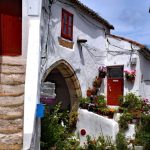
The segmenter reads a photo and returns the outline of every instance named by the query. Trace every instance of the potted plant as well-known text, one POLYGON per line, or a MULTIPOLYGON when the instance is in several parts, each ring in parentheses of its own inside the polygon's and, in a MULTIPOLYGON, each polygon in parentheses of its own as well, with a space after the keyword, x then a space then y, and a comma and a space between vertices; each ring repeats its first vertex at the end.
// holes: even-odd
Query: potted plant
POLYGON ((107 68, 104 66, 100 66, 99 69, 99 77, 101 78, 105 78, 107 72, 107 68))
POLYGON ((87 97, 90 97, 92 94, 91 88, 89 86, 86 93, 87 97))
POLYGON ((128 93, 128 94, 124 96, 124 102, 122 103, 122 107, 126 108, 128 112, 129 110, 129 112, 141 110, 142 106, 142 102, 140 97, 135 95, 134 93, 128 93))
POLYGON ((125 109, 123 107, 119 107, 118 110, 119 113, 123 113, 125 109))
POLYGON ((128 129, 128 124, 131 123, 131 122, 133 118, 132 114, 128 113, 122 113, 124 114, 120 117, 119 121, 119 125, 120 129, 124 131, 128 129))
POLYGON ((102 82, 102 78, 101 78, 97 76, 96 76, 95 80, 93 82, 93 86, 97 88, 99 88, 100 87, 102 82))
POLYGON ((103 107, 105 108, 101 108, 101 112, 103 116, 108 116, 109 110, 107 107, 103 107))
POLYGON ((84 109, 88 109, 89 104, 90 102, 90 98, 86 97, 88 98, 84 97, 81 97, 80 100, 80 105, 79 106, 84 109))
POLYGON ((142 144, 143 144, 141 140, 137 138, 135 138, 135 141, 134 139, 133 144, 134 150, 143 150, 143 148, 142 144))
POLYGON ((98 91, 99 90, 95 87, 94 86, 91 90, 92 95, 96 95, 98 91))
POLYGON ((112 119, 113 119, 113 117, 116 111, 116 109, 112 108, 108 108, 108 117, 112 119))
POLYGON ((128 70, 123 71, 125 72, 125 76, 128 82, 129 81, 134 81, 136 76, 136 71, 134 70, 129 70, 131 71, 128 70))
POLYGON ((98 106, 101 107, 106 107, 106 100, 103 99, 99 99, 98 102, 98 106))

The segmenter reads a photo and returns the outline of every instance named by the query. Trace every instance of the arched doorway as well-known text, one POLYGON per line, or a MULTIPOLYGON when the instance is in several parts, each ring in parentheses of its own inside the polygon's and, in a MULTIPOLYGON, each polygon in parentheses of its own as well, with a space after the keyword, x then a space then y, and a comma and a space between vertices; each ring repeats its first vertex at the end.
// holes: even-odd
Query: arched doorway
POLYGON ((43 77, 43 82, 49 81, 50 82, 55 83, 56 100, 57 102, 60 101, 62 102, 62 109, 77 110, 78 107, 79 97, 81 97, 81 88, 75 72, 69 63, 64 60, 60 60, 56 62, 48 68, 43 77))
MULTIPOLYGON (((64 110, 69 110, 72 112, 73 112, 77 111, 78 107, 79 98, 81 95, 81 90, 80 85, 75 72, 69 63, 64 60, 60 60, 53 64, 45 73, 42 82, 50 82, 55 83, 56 103, 57 104, 58 102, 62 102, 61 110, 60 110, 62 115, 63 114, 63 116, 58 115, 54 110, 50 108, 53 108, 49 105, 51 107, 46 107, 49 109, 46 109, 45 117, 41 119, 41 150, 43 149, 43 150, 47 147, 51 146, 56 143, 57 139, 58 141, 64 136, 63 133, 64 127, 61 126, 62 121, 66 121, 66 118, 68 121, 68 116, 67 118, 66 114, 66 111, 61 111, 64 110), (60 131, 59 133, 59 129, 63 129, 60 131), (55 114, 53 113, 54 111, 55 113, 55 114), (65 112, 65 113, 62 113, 63 112, 65 112), (61 133, 61 137, 60 135, 61 133)), ((67 127, 67 132, 70 132, 70 129, 69 131, 67 127)), ((64 123, 66 126, 65 122, 64 123)))

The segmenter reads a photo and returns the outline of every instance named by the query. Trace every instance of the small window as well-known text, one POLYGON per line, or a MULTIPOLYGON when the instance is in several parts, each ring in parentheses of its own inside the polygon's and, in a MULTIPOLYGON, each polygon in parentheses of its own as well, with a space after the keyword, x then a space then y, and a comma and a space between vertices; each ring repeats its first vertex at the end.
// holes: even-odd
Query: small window
POLYGON ((123 78, 123 67, 121 66, 117 66, 119 67, 108 67, 107 70, 108 74, 108 78, 123 78))
POLYGON ((72 40, 73 34, 73 14, 72 14, 69 12, 63 9, 62 10, 62 15, 61 30, 61 37, 65 38, 66 39, 72 40))

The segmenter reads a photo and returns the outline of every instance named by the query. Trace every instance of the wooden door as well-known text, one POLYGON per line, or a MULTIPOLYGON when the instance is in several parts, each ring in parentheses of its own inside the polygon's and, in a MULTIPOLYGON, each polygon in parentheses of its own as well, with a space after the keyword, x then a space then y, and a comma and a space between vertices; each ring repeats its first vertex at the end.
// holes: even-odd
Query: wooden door
POLYGON ((121 95, 122 97, 123 93, 124 82, 123 77, 123 66, 114 66, 112 67, 108 67, 107 70, 108 68, 107 84, 107 104, 110 105, 119 105, 119 99, 121 95))

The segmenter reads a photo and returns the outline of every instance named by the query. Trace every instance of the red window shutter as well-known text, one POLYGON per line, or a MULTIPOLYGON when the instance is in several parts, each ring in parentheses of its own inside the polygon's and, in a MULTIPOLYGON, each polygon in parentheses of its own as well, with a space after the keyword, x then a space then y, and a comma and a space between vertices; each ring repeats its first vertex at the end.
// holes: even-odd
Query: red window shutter
POLYGON ((7 55, 12 56, 21 55, 21 29, 22 31, 21 26, 21 19, 20 17, 5 15, 1 14, 0 17, 0 41, 1 39, 0 46, 0 55, 7 55))
POLYGON ((61 37, 71 40, 72 40, 73 36, 73 14, 72 14, 69 12, 63 9, 62 10, 62 20, 61 25, 62 23, 61 30, 61 37))

